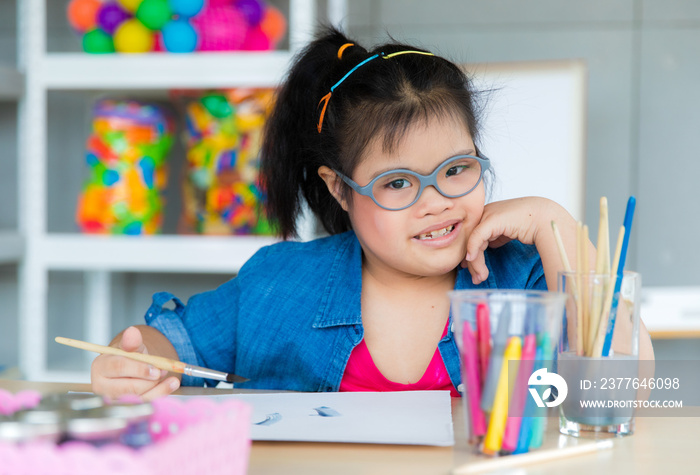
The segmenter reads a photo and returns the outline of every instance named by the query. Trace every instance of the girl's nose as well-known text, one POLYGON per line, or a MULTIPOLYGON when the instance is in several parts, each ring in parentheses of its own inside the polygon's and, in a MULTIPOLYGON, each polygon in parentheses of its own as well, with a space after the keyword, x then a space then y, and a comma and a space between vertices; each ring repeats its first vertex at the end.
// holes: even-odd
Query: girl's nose
POLYGON ((422 193, 418 200, 414 205, 420 214, 438 214, 447 209, 451 209, 454 205, 453 199, 445 196, 438 191, 432 184, 423 189, 422 193))

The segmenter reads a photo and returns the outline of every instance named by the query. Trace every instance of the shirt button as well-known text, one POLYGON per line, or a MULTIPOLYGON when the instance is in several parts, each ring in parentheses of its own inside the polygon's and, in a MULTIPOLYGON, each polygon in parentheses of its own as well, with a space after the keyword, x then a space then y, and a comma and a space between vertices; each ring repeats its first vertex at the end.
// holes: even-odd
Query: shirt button
POLYGON ((457 387, 458 392, 463 393, 464 393, 465 389, 465 388, 464 384, 459 384, 457 387))
POLYGON ((455 325, 453 322, 450 326, 450 330, 453 334, 455 331, 455 325))

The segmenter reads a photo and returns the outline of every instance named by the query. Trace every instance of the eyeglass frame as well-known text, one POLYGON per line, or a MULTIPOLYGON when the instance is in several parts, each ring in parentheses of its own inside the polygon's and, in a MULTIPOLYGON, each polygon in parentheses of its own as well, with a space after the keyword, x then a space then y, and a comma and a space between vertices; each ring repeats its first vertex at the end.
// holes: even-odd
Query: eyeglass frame
POLYGON ((410 207, 418 201, 426 187, 432 186, 443 196, 450 198, 458 198, 466 195, 472 192, 482 182, 484 173, 490 168, 490 160, 485 157, 479 157, 465 154, 454 156, 447 159, 436 167, 435 170, 428 175, 423 175, 412 170, 406 169, 395 169, 389 170, 380 174, 374 178, 366 186, 361 186, 349 177, 338 171, 333 168, 334 173, 338 176, 357 193, 363 196, 368 196, 380 207, 386 210, 393 211, 399 211, 410 207), (414 176, 418 178, 420 187, 414 199, 408 205, 398 208, 391 208, 384 206, 377 201, 372 190, 375 183, 383 177, 395 173, 405 173, 414 176), (451 163, 464 158, 469 158, 477 160, 480 165, 480 175, 475 185, 466 192, 455 195, 450 195, 443 192, 439 187, 437 181, 438 172, 451 163))

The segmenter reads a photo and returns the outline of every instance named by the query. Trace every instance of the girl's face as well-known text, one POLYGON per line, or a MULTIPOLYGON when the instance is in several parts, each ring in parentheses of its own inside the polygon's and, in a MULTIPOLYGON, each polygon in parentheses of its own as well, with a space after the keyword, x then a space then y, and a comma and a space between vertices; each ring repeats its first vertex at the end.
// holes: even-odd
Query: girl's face
MULTIPOLYGON (((466 256, 467 238, 481 219, 485 202, 485 193, 483 179, 472 192, 459 198, 448 198, 442 195, 432 186, 426 187, 416 203, 405 209, 397 211, 386 210, 380 207, 369 197, 352 192, 352 199, 344 204, 365 254, 365 265, 381 269, 417 276, 432 276, 443 275, 455 269, 466 256)), ((389 153, 383 151, 381 140, 376 140, 369 146, 351 178, 362 187, 382 172, 392 169, 405 168, 427 176, 445 160, 456 155, 475 155, 475 145, 465 126, 451 118, 435 118, 424 124, 419 123, 408 130, 395 150, 389 153)))

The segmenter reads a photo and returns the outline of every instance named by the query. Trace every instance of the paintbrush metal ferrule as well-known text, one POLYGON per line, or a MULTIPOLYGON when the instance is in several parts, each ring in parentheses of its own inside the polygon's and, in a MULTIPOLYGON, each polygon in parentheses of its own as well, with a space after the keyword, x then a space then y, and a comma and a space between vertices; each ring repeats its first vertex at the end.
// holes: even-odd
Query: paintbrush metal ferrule
POLYGON ((186 375, 207 379, 211 379, 233 383, 239 383, 248 381, 248 379, 237 375, 214 370, 194 365, 185 365, 183 373, 186 375))

